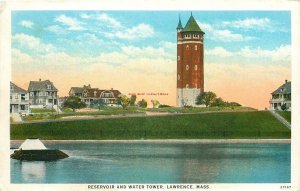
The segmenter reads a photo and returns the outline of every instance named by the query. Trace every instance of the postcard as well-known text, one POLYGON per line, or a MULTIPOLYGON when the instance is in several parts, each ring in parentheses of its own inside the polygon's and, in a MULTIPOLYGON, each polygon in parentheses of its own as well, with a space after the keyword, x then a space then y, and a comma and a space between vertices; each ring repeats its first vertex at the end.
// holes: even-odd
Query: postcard
POLYGON ((298 56, 300 49, 300 6, 298 1, 217 1, 174 0, 158 1, 119 0, 107 1, 0 1, 0 34, 1 92, 0 96, 1 114, 1 163, 0 190, 181 190, 300 190, 300 170, 299 132, 300 108, 298 103, 300 99, 300 65, 298 56))

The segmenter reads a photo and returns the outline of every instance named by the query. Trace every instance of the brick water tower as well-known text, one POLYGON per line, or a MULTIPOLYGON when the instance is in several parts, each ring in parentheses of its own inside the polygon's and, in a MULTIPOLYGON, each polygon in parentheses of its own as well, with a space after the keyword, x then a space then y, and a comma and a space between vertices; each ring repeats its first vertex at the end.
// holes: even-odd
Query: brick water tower
POLYGON ((203 38, 205 33, 202 31, 194 18, 192 13, 185 27, 183 29, 180 17, 177 29, 177 107, 190 106, 196 106, 196 99, 199 94, 204 92, 204 51, 203 38))

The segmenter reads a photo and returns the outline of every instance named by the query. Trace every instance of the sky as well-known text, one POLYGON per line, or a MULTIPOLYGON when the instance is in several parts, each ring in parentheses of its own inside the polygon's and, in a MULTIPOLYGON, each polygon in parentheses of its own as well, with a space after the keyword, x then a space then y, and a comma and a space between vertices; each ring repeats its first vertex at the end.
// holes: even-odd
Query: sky
MULTIPOLYGON (((89 84, 93 87, 101 89, 119 89, 125 96, 133 93, 138 94, 137 100, 144 98, 150 103, 150 99, 158 99, 161 104, 176 105, 176 71, 177 67, 176 58, 176 31, 179 15, 184 27, 191 14, 189 11, 12 11, 12 81, 22 88, 27 89, 30 80, 34 81, 39 79, 52 81, 58 90, 60 96, 67 96, 71 87, 79 87, 89 84)), ((212 91, 225 100, 238 102, 245 106, 261 109, 268 107, 272 92, 287 80, 291 80, 291 16, 289 11, 193 11, 193 15, 200 27, 205 32, 204 49, 204 85, 205 91, 212 91)))

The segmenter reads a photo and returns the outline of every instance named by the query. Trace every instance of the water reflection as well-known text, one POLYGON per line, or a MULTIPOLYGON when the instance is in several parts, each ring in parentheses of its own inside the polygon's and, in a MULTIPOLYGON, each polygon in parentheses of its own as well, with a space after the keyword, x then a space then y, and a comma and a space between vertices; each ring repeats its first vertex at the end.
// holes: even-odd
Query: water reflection
POLYGON ((22 177, 23 178, 25 182, 43 182, 46 174, 46 165, 44 161, 20 161, 20 162, 22 177))

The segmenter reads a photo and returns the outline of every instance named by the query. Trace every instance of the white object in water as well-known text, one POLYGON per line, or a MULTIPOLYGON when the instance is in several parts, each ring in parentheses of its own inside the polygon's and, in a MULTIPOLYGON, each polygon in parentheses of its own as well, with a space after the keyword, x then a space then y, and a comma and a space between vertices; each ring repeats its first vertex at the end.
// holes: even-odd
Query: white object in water
POLYGON ((25 150, 45 150, 47 149, 44 145, 39 139, 35 138, 29 138, 31 139, 26 139, 21 145, 19 148, 20 151, 20 149, 25 150))

